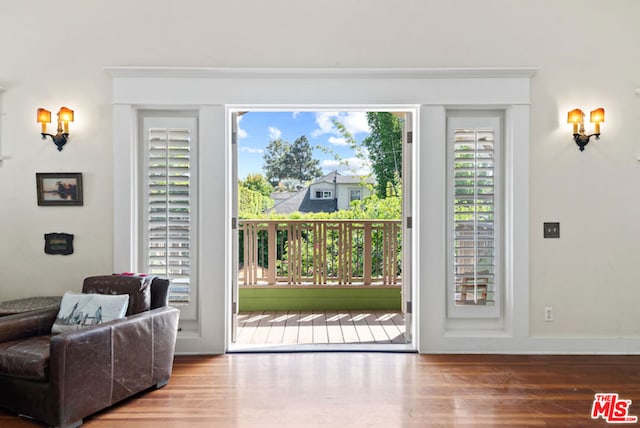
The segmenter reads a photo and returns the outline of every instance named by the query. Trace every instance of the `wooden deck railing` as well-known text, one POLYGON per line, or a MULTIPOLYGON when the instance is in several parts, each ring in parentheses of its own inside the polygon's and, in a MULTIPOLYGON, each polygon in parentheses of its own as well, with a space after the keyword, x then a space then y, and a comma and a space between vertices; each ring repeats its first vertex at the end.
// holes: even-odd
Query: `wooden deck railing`
POLYGON ((401 220, 239 220, 239 255, 240 263, 239 282, 241 286, 278 286, 323 285, 352 286, 399 286, 401 273, 401 220))

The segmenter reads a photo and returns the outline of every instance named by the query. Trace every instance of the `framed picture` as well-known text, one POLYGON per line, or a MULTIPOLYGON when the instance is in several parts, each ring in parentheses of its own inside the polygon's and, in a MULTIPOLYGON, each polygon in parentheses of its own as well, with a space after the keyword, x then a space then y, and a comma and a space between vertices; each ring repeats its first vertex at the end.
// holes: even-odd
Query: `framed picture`
POLYGON ((68 255, 73 254, 73 241, 74 235, 65 233, 49 233, 44 235, 45 241, 45 254, 51 254, 68 255))
POLYGON ((36 173, 37 189, 37 198, 39 206, 83 206, 83 200, 82 173, 36 173))

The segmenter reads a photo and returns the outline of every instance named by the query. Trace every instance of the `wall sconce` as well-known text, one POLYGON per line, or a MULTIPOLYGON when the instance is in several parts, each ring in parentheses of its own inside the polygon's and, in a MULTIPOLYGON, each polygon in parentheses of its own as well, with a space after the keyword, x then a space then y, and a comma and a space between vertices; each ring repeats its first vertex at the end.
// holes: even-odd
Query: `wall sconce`
POLYGON ((37 111, 37 122, 41 124, 42 128, 41 132, 42 138, 44 141, 48 135, 57 147, 58 151, 61 151, 68 139, 69 135, 69 122, 74 122, 74 111, 62 106, 57 114, 58 118, 57 133, 58 134, 54 135, 47 133, 47 123, 51 123, 51 112, 43 108, 39 108, 37 111))
POLYGON ((584 151, 584 148, 588 143, 591 137, 595 136, 595 140, 599 140, 600 134, 600 123, 604 122, 604 115, 605 113, 603 108, 598 108, 590 112, 590 122, 595 124, 595 129, 593 134, 586 134, 584 127, 584 118, 585 114, 579 109, 575 109, 569 112, 567 122, 573 124, 573 139, 579 147, 579 151, 584 151))

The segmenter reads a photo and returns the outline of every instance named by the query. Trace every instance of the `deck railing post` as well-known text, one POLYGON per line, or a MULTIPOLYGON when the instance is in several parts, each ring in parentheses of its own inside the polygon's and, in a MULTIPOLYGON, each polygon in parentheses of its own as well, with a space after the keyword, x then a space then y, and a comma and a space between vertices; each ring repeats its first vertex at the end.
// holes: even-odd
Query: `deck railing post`
POLYGON ((371 222, 365 222, 364 225, 363 250, 363 281, 365 286, 371 285, 372 281, 372 226, 371 222))
POLYGON ((267 249, 268 255, 267 278, 267 285, 276 285, 277 255, 277 223, 272 221, 268 222, 267 235, 267 249))

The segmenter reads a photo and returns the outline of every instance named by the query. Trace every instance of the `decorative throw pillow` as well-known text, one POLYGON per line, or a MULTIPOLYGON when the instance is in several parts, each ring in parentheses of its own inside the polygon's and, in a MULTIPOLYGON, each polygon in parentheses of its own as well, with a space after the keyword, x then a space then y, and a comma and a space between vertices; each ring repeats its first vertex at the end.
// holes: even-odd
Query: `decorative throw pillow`
POLYGON ((118 295, 86 294, 69 292, 65 292, 61 301, 59 312, 52 328, 52 334, 61 333, 107 322, 116 319, 124 318, 128 305, 129 298, 128 294, 118 295))

